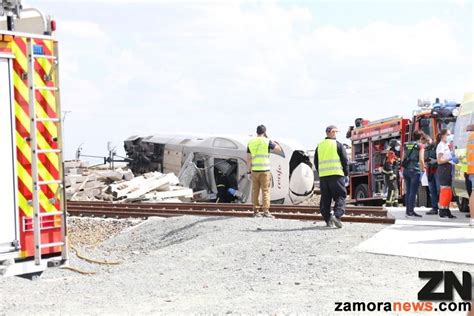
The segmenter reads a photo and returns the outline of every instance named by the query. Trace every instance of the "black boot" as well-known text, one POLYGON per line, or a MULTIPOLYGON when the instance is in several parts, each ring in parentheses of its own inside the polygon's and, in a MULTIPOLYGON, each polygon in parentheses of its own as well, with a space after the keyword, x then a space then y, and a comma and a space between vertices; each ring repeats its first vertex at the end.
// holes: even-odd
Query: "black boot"
POLYGON ((438 215, 438 210, 433 208, 434 209, 432 209, 425 214, 427 215, 438 215))
POLYGON ((450 210, 448 209, 440 209, 439 212, 439 217, 443 219, 453 219, 457 217, 453 215, 452 215, 450 210))
POLYGON ((419 218, 420 218, 423 216, 413 211, 410 212, 406 212, 406 217, 419 218))
POLYGON ((453 215, 452 214, 451 212, 450 209, 447 209, 447 213, 446 211, 447 216, 449 219, 453 219, 457 217, 453 215))

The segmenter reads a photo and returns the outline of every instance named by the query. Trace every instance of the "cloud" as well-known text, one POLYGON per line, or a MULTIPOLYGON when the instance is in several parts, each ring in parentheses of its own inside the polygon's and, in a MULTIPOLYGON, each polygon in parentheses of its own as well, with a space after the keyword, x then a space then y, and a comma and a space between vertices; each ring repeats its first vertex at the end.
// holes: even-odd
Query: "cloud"
MULTIPOLYGON (((118 4, 131 4, 129 3, 137 4, 135 3, 141 4, 145 3, 158 4, 200 4, 209 4, 209 0, 69 0, 68 3, 95 3, 118 4)), ((225 3, 233 4, 232 3, 240 4, 247 1, 239 0, 226 0, 225 3)), ((43 0, 40 2, 64 2, 61 0, 43 0)), ((276 2, 276 0, 260 0, 260 2, 276 2)), ((34 1, 35 0, 31 0, 27 2, 34 1)))
POLYGON ((467 1, 465 0, 452 0, 456 5, 462 8, 465 8, 466 4, 467 1))
POLYGON ((60 27, 62 33, 82 39, 87 40, 95 40, 99 41, 104 40, 107 36, 99 24, 89 21, 62 21, 60 27))
MULTIPOLYGON (((117 23, 116 18, 126 10, 128 14, 137 13, 135 5, 105 6, 98 10, 96 21, 88 20, 85 13, 60 23, 61 55, 63 87, 62 92, 65 108, 74 112, 68 117, 68 140, 75 145, 84 141, 105 143, 109 138, 118 143, 132 134, 190 131, 197 133, 220 132, 234 134, 246 134, 262 122, 268 125, 273 135, 296 138, 312 149, 326 124, 335 123, 342 129, 358 117, 378 118, 395 115, 409 115, 419 97, 455 98, 468 80, 468 65, 472 65, 469 43, 461 43, 460 28, 453 26, 448 20, 424 15, 417 22, 403 23, 383 21, 366 21, 357 25, 348 23, 321 23, 317 12, 306 5, 283 5, 273 2, 199 2, 158 3, 141 13, 140 20, 133 28, 117 23), (84 121, 92 123, 83 131, 84 121)), ((105 147, 97 144, 97 151, 105 147)))
POLYGON ((369 59, 386 60, 406 65, 433 64, 445 60, 452 62, 463 61, 462 48, 454 36, 452 27, 448 22, 435 18, 431 18, 412 25, 397 25, 384 22, 372 22, 363 27, 343 29, 331 26, 317 28, 312 35, 313 49, 318 52, 324 51, 335 58, 342 59, 369 59))

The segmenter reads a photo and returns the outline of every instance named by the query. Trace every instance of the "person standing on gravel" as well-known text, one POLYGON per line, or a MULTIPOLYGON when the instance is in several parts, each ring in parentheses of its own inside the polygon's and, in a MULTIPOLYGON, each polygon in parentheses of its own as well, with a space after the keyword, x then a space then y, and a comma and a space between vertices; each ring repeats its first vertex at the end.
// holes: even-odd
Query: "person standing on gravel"
POLYGON ((328 227, 333 227, 342 228, 341 218, 345 212, 346 200, 347 192, 346 187, 349 183, 348 174, 349 170, 346 150, 342 144, 335 139, 338 131, 337 126, 331 125, 326 128, 326 137, 323 141, 319 143, 315 151, 314 162, 315 167, 318 172, 320 180, 320 188, 321 194, 320 211, 328 227), (335 201, 334 212, 331 212, 331 205, 333 200, 335 201))
POLYGON ((384 174, 384 178, 385 184, 388 188, 385 206, 390 207, 398 207, 398 181, 397 175, 398 171, 397 168, 398 158, 396 155, 395 151, 390 148, 386 155, 386 157, 382 169, 382 173, 384 174))
POLYGON ((420 130, 415 130, 413 133, 413 141, 405 143, 404 148, 404 157, 402 162, 403 172, 403 176, 405 187, 405 197, 406 217, 421 217, 423 216, 415 212, 416 197, 421 181, 421 177, 426 168, 425 167, 424 152, 425 150, 423 142, 424 136, 424 132, 420 130))
POLYGON ((270 191, 271 183, 270 160, 270 151, 281 152, 281 147, 275 142, 273 142, 267 138, 266 131, 266 127, 260 124, 257 128, 257 136, 251 139, 248 144, 247 151, 247 161, 251 175, 252 185, 252 200, 254 216, 261 216, 260 210, 262 210, 265 217, 274 217, 269 213, 270 203, 270 191), (260 204, 259 199, 260 191, 262 195, 262 204, 260 204))
POLYGON ((438 175, 437 174, 438 165, 437 160, 436 150, 438 143, 434 141, 429 135, 425 135, 426 144, 424 157, 426 166, 427 166, 426 171, 431 202, 432 209, 425 214, 428 215, 438 215, 438 200, 440 188, 438 175))
POLYGON ((439 217, 445 219, 447 218, 452 219, 457 218, 451 212, 449 208, 452 198, 452 179, 453 165, 459 162, 457 158, 451 150, 449 144, 452 142, 450 130, 446 129, 442 129, 439 135, 440 139, 436 151, 438 167, 437 172, 440 184, 440 192, 438 205, 439 211, 439 217))

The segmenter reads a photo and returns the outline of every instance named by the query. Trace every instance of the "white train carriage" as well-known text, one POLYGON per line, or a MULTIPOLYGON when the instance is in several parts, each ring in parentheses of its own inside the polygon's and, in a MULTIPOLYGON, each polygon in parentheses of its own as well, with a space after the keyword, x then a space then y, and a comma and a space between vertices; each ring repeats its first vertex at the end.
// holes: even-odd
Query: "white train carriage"
MULTIPOLYGON (((192 188, 195 193, 195 199, 201 201, 213 201, 251 203, 251 180, 247 174, 249 170, 246 162, 247 152, 247 144, 251 137, 243 137, 179 135, 156 135, 145 137, 133 136, 125 141, 125 149, 130 160, 130 166, 133 171, 140 173, 152 171, 158 171, 166 173, 172 172, 178 175, 181 184, 192 188)), ((272 151, 270 157, 272 178, 271 191, 271 204, 299 204, 313 195, 314 175, 309 157, 302 147, 294 142, 279 142, 283 152, 277 153, 272 151)))

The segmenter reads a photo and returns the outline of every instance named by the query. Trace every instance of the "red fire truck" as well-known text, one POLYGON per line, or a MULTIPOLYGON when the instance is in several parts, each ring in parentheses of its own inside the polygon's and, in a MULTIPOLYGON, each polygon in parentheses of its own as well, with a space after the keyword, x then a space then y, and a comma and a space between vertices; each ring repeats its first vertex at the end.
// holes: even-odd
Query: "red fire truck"
POLYGON ((62 163, 61 112, 59 100, 58 75, 58 44, 54 37, 55 23, 49 16, 45 16, 37 9, 23 8, 20 1, 2 1, 0 24, 0 87, 3 91, 0 95, 0 140, 2 151, 0 165, 2 201, 0 212, 0 276, 20 275, 32 278, 38 277, 47 267, 63 265, 67 260, 66 229, 65 207, 62 163))
MULTIPOLYGON (((369 121, 357 118, 355 126, 350 128, 347 136, 351 139, 352 149, 352 154, 350 168, 350 194, 352 201, 358 204, 377 205, 382 205, 385 197, 384 177, 381 171, 390 141, 394 139, 399 141, 401 149, 400 156, 403 157, 403 146, 406 142, 410 141, 414 130, 420 129, 435 139, 441 129, 448 128, 453 132, 456 119, 458 104, 447 108, 437 100, 433 105, 426 101, 419 101, 419 110, 414 111, 412 119, 407 119, 400 116, 396 116, 374 121, 369 121)), ((427 187, 420 186, 416 205, 428 205, 429 199, 427 187)), ((403 183, 400 176, 399 187, 399 192, 403 192, 403 183)))

